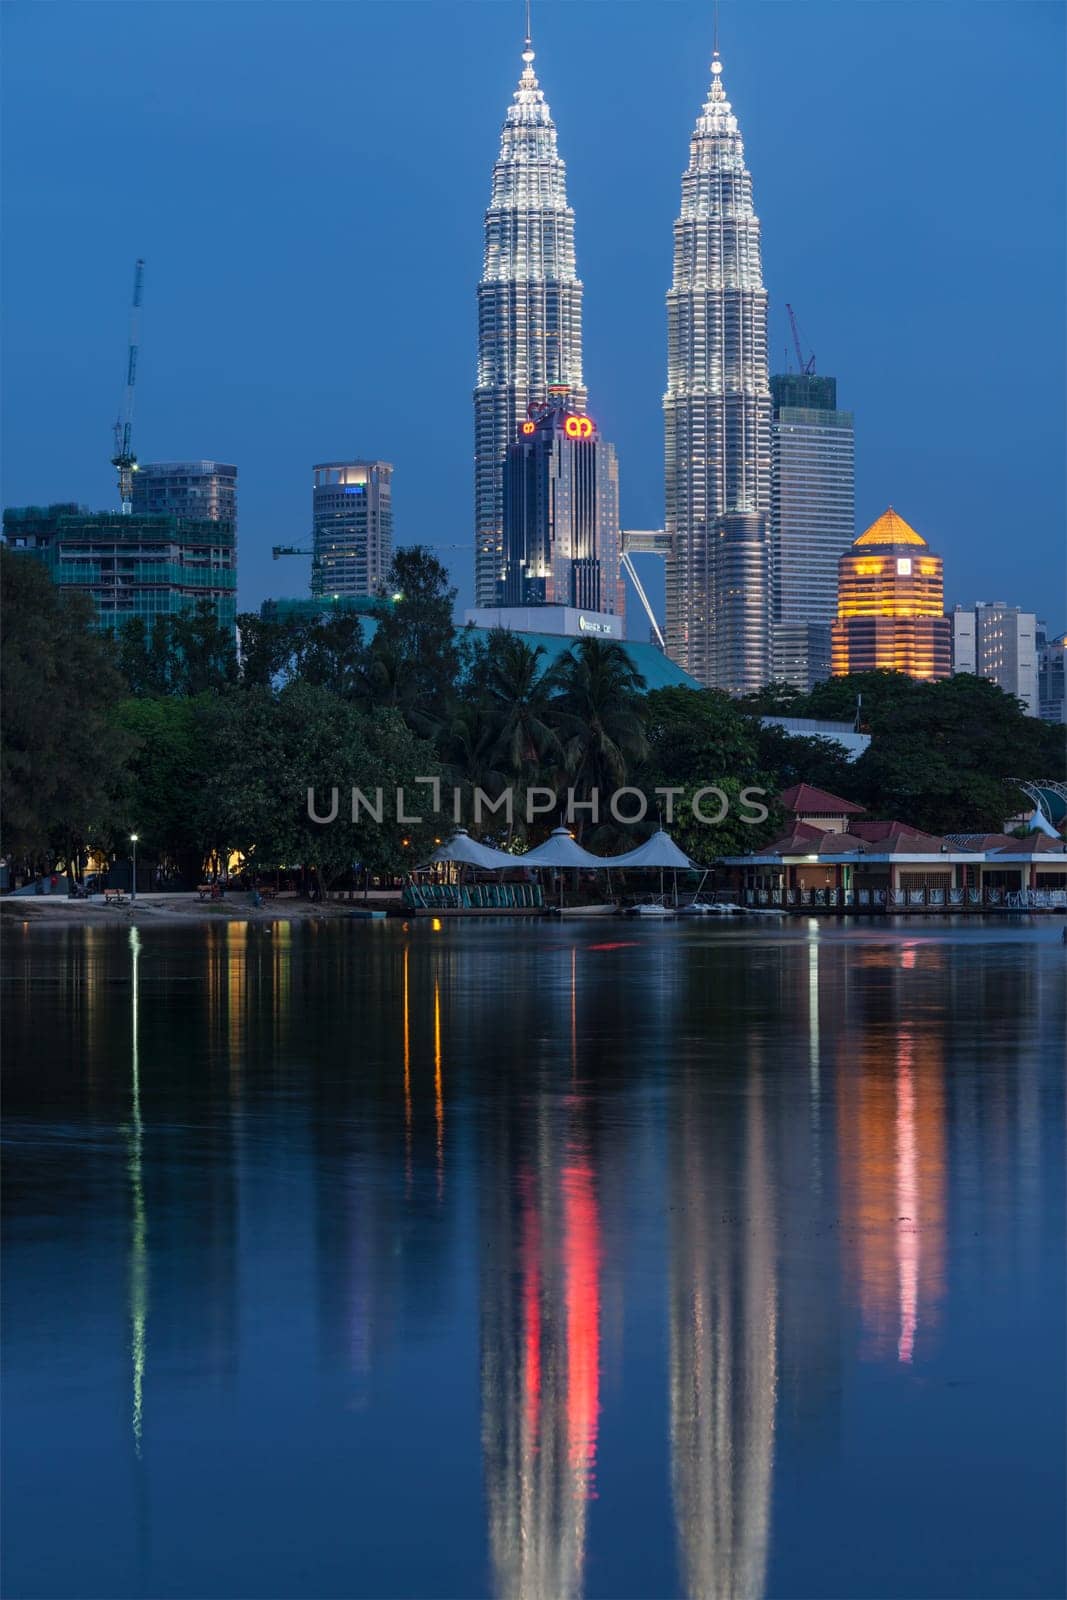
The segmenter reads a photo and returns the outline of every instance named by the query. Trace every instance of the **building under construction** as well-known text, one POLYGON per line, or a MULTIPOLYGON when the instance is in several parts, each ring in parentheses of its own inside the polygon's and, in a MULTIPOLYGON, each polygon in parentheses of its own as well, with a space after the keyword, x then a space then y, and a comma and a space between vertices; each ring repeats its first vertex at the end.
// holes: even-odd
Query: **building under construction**
POLYGON ((99 627, 113 631, 135 616, 151 625, 157 617, 194 609, 200 601, 210 601, 220 627, 233 628, 236 614, 236 538, 234 522, 221 519, 195 519, 160 513, 123 513, 118 510, 93 513, 75 504, 56 504, 7 510, 3 514, 3 533, 8 548, 33 555, 43 561, 56 584, 88 594, 95 604, 99 627))

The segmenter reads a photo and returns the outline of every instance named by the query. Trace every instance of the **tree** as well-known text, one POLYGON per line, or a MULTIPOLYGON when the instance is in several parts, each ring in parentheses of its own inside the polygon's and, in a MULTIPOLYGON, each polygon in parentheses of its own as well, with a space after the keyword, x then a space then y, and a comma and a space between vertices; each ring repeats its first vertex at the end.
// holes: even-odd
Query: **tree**
POLYGON ((105 842, 111 834, 132 740, 111 718, 123 690, 111 641, 95 630, 93 602, 81 595, 57 588, 38 559, 0 548, 0 616, 4 712, 0 758, 4 851, 17 857, 37 859, 41 865, 58 854, 69 862, 88 840, 105 842))
POLYGON ((665 825, 682 849, 696 861, 708 864, 715 856, 737 854, 756 847, 780 828, 780 815, 774 800, 780 787, 776 773, 764 769, 759 758, 759 724, 723 692, 671 687, 648 694, 646 718, 649 752, 642 774, 642 784, 652 805, 665 803, 653 793, 656 787, 682 789, 682 794, 673 797, 673 821, 665 825), (719 788, 727 801, 726 813, 717 824, 700 819, 714 817, 723 809, 720 797, 708 794, 699 800, 700 817, 693 810, 701 790, 719 788), (749 821, 760 805, 770 813, 763 823, 749 821), (764 791, 741 801, 745 789, 764 791))
POLYGON ((858 798, 854 763, 845 747, 831 738, 791 734, 779 726, 772 725, 764 726, 756 723, 755 738, 758 765, 763 771, 774 774, 779 790, 803 781, 848 799, 858 798))
POLYGON ((597 790, 604 805, 613 791, 627 785, 631 769, 644 760, 649 751, 645 730, 646 703, 642 692, 646 684, 622 645, 615 641, 583 639, 560 657, 546 675, 546 690, 552 694, 552 715, 562 750, 564 776, 578 799, 588 800, 597 790))
POLYGON ((855 794, 873 810, 884 817, 898 817, 932 833, 999 831, 1006 818, 1029 804, 1012 779, 1039 777, 1059 778, 1064 771, 1062 735, 1055 729, 1023 714, 1020 702, 987 680, 961 673, 935 683, 913 682, 911 689, 880 704, 872 722, 873 743, 854 766, 855 794))
POLYGON ((157 617, 150 628, 141 618, 131 618, 119 632, 119 665, 131 693, 141 695, 218 693, 237 680, 238 671, 234 631, 219 624, 213 603, 201 599, 193 609, 157 617))
POLYGON ((122 799, 123 831, 137 830, 145 854, 170 862, 187 881, 199 875, 204 854, 205 826, 204 799, 208 776, 208 763, 200 722, 208 697, 148 696, 123 700, 114 710, 114 722, 129 737, 132 747, 122 799))
POLYGON ((235 622, 240 643, 240 680, 243 686, 269 689, 277 681, 286 681, 296 673, 296 660, 303 646, 306 630, 305 625, 298 620, 264 616, 254 613, 240 613, 235 622))
POLYGON ((387 578, 387 590, 396 603, 378 608, 376 633, 371 644, 368 671, 373 682, 375 670, 380 669, 379 680, 389 686, 389 702, 401 708, 410 725, 420 733, 436 732, 444 726, 453 699, 459 664, 452 621, 456 590, 449 585, 448 572, 426 547, 417 545, 396 550, 387 578))
POLYGON ((439 775, 433 749, 413 735, 396 711, 381 708, 369 713, 325 687, 296 680, 274 694, 259 687, 220 697, 205 706, 202 725, 210 759, 206 801, 210 842, 222 855, 236 849, 255 868, 307 865, 317 871, 326 889, 357 862, 376 871, 399 871, 426 858, 438 823, 422 803, 424 821, 408 826, 397 821, 396 789, 404 787, 407 813, 430 793, 415 786, 416 777, 439 775), (351 816, 351 789, 360 788, 374 807, 377 789, 382 789, 380 823, 363 807, 354 825, 351 816), (309 814, 308 791, 313 790, 317 815, 329 815, 333 789, 338 791, 338 813, 331 822, 314 822, 309 814))

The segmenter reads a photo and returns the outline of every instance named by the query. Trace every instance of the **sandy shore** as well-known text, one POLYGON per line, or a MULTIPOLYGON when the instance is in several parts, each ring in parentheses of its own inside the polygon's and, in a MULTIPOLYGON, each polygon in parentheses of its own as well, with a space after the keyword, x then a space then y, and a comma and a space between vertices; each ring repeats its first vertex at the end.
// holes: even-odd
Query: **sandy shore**
MULTIPOLYGON (((195 893, 139 894, 135 902, 107 905, 100 899, 80 901, 58 896, 4 897, 0 902, 0 916, 6 922, 31 922, 58 926, 211 923, 220 921, 294 922, 342 919, 365 903, 361 893, 352 901, 342 898, 320 903, 285 894, 256 908, 246 891, 236 891, 217 902, 201 901, 195 893)), ((372 892, 366 904, 375 909, 399 908, 400 893, 372 892)))

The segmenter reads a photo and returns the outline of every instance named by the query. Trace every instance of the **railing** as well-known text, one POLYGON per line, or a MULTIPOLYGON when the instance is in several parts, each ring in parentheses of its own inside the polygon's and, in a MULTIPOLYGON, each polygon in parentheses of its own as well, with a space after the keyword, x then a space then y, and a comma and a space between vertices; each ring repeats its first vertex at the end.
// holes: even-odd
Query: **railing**
POLYGON ((1014 910, 1039 909, 1046 910, 1067 909, 1067 889, 1035 889, 1007 890, 996 888, 955 887, 951 888, 917 888, 840 890, 835 888, 805 889, 745 889, 742 897, 745 904, 752 906, 772 905, 797 908, 854 909, 916 909, 951 910, 965 908, 1008 908, 1014 910))
POLYGON ((544 903, 540 884, 475 884, 467 886, 410 882, 403 888, 402 905, 408 910, 429 909, 540 909, 544 903))
POLYGON ((1067 907, 1067 890, 1057 889, 1053 890, 1043 889, 1022 889, 1018 891, 1009 891, 1007 895, 1007 904, 1012 909, 1056 909, 1067 907))

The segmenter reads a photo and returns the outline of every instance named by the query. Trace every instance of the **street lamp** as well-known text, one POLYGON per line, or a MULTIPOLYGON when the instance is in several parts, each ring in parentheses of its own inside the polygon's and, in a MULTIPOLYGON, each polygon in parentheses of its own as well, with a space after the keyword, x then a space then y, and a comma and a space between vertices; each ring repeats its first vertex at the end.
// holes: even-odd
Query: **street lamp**
POLYGON ((136 848, 138 840, 138 833, 131 833, 130 838, 132 846, 132 870, 131 893, 131 902, 136 900, 136 848))

